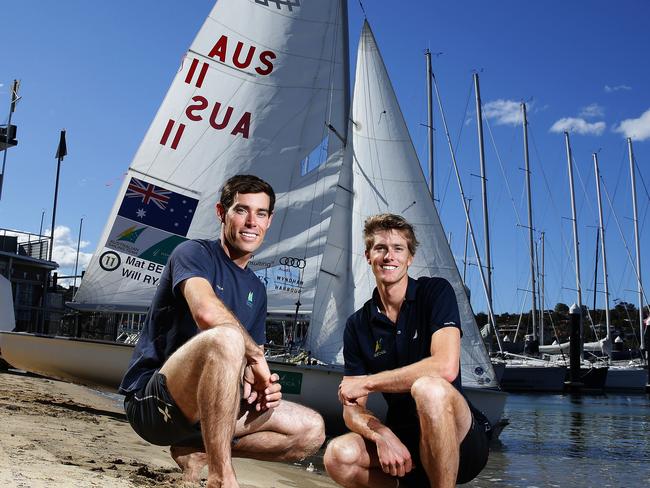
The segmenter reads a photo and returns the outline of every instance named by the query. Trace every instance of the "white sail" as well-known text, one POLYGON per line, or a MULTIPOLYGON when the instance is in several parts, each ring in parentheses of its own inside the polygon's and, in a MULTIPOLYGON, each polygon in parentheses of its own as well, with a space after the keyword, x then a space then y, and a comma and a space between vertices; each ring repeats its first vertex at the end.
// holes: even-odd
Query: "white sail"
POLYGON ((215 238, 219 231, 214 209, 222 183, 233 174, 250 173, 269 181, 277 193, 275 217, 264 243, 250 264, 267 286, 270 310, 293 310, 298 296, 305 311, 312 309, 317 277, 335 197, 342 157, 347 113, 347 8, 345 0, 219 0, 186 53, 181 66, 130 167, 99 244, 75 299, 78 308, 127 309, 147 308, 169 251, 185 238, 215 238))
POLYGON ((315 316, 312 321, 311 352, 322 361, 341 364, 342 360, 342 327, 351 309, 359 309, 370 296, 375 286, 375 279, 364 255, 363 225, 366 218, 374 214, 388 212, 400 214, 415 226, 420 245, 409 273, 412 277, 424 276, 436 276, 445 278, 453 285, 459 305, 463 330, 461 362, 464 386, 496 385, 491 364, 477 328, 471 307, 437 212, 432 200, 415 150, 380 53, 369 25, 365 22, 358 51, 351 126, 353 155, 352 161, 353 195, 351 228, 344 217, 341 225, 333 221, 332 226, 337 233, 340 243, 350 239, 351 271, 346 274, 354 279, 353 286, 337 292, 330 290, 328 294, 338 296, 347 306, 326 308, 329 313, 321 317, 315 316), (353 298, 345 302, 346 295, 353 298))

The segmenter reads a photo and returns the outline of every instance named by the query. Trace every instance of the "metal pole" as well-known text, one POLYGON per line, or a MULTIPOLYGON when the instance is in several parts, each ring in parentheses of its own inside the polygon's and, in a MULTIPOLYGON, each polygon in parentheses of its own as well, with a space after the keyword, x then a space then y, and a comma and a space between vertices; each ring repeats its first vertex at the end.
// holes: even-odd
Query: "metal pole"
MULTIPOLYGON (((467 223, 466 221, 465 238, 464 250, 463 267, 463 284, 466 284, 466 279, 467 259, 468 244, 469 232, 469 228, 467 223)), ((471 205, 471 199, 467 199, 468 210, 469 209, 471 205)))
POLYGON ((539 327, 540 335, 540 345, 544 345, 544 322, 545 300, 545 232, 541 232, 541 272, 540 301, 540 307, 541 311, 540 318, 540 329, 539 327))
POLYGON ((42 239, 43 225, 45 210, 42 210, 41 220, 40 224, 39 233, 39 243, 40 241, 39 250, 39 259, 43 259, 42 253, 43 249, 43 243, 42 239))
POLYGON ((56 156, 57 160, 57 170, 55 183, 55 187, 53 209, 50 239, 49 260, 52 261, 53 247, 57 205, 61 162, 66 154, 65 139, 65 130, 62 130, 56 156))
POLYGON ((524 146, 524 152, 527 194, 528 208, 528 219, 529 241, 531 282, 532 304, 531 310, 532 324, 533 340, 537 340, 537 335, 536 316, 537 312, 536 303, 536 288, 535 267, 534 250, 533 227, 532 202, 530 180, 530 173, 527 122, 526 107, 525 103, 521 103, 523 118, 524 146))
POLYGON ((644 335, 643 312, 644 305, 643 302, 643 292, 641 266, 638 221, 636 186, 634 162, 634 158, 631 138, 627 138, 631 180, 632 193, 634 232, 635 236, 636 256, 636 268, 639 302, 639 320, 640 342, 640 347, 643 352, 646 348, 644 335))
MULTIPOLYGON (((570 190, 570 195, 572 211, 573 237, 574 245, 575 269, 577 300, 577 304, 581 318, 581 325, 582 323, 582 297, 580 273, 579 244, 577 222, 577 215, 576 211, 573 172, 572 155, 568 132, 564 132, 567 156, 570 190)), ((579 351, 582 355, 582 339, 583 335, 582 324, 580 330, 581 337, 580 342, 581 346, 579 351)))
POLYGON ((431 53, 428 48, 425 50, 427 78, 427 105, 428 115, 427 130, 428 152, 428 162, 429 182, 429 186, 431 197, 435 205, 434 192, 434 178, 433 155, 433 112, 432 89, 432 82, 431 53))
POLYGON ((601 197, 600 178, 597 154, 593 153, 594 168, 595 172, 598 203, 599 217, 599 224, 601 247, 603 272, 605 299, 606 336, 604 340, 609 341, 610 339, 610 322, 609 299, 607 264, 605 248, 605 237, 603 213, 601 197))
POLYGON ((5 141, 8 148, 5 148, 3 156, 2 171, 0 175, 0 200, 2 196, 2 191, 5 174, 6 161, 10 137, 10 129, 11 125, 12 115, 15 109, 15 105, 18 100, 18 96, 17 96, 19 84, 20 84, 19 80, 14 80, 12 85, 11 94, 10 111, 9 111, 7 127, 6 126, 5 141))
POLYGON ((83 217, 80 220, 79 232, 78 237, 78 242, 76 256, 75 263, 75 267, 73 285, 73 291, 76 287, 77 272, 78 266, 78 261, 80 249, 80 242, 82 233, 83 217))
MULTIPOLYGON (((485 254, 487 273, 487 288, 486 293, 491 309, 493 305, 492 282, 492 271, 489 224, 487 188, 487 182, 485 164, 484 141, 483 135, 482 112, 482 106, 480 94, 479 77, 475 72, 473 76, 474 80, 476 104, 477 124, 481 173, 482 193, 483 217, 485 240, 485 254)), ((494 324, 489 325, 494 329, 494 324)))

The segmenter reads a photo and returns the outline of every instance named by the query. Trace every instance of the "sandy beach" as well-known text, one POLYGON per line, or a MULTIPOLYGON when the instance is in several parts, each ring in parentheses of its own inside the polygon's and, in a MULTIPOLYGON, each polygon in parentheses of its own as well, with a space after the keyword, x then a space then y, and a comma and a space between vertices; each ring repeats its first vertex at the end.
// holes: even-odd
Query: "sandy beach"
MULTIPOLYGON (((15 372, 0 371, 0 486, 28 488, 51 487, 100 487, 199 486, 182 482, 180 471, 170 458, 167 448, 152 445, 140 439, 131 429, 118 402, 113 398, 81 386, 15 372)), ((324 488, 336 486, 324 473, 308 472, 304 466, 236 459, 235 467, 242 488, 275 488, 286 487, 309 488, 324 488)))

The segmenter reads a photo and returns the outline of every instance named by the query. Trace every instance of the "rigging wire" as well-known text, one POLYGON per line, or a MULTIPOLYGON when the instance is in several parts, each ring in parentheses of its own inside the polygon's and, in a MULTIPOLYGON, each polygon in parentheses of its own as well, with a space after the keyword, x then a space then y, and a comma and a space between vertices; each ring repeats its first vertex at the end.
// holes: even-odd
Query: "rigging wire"
MULTIPOLYGON (((454 150, 457 152, 459 147, 461 138, 467 115, 468 107, 470 102, 473 86, 473 80, 469 86, 468 96, 467 96, 465 109, 462 117, 454 150)), ((440 202, 440 206, 443 206, 449 189, 452 172, 452 167, 450 166, 445 184, 445 189, 443 195, 443 197, 440 202)))
POLYGON ((367 15, 364 7, 363 4, 362 0, 358 0, 359 2, 360 7, 363 13, 364 19, 368 20, 367 19, 367 15))
POLYGON ((521 226, 521 220, 519 215, 511 188, 508 180, 500 154, 497 147, 489 121, 489 117, 484 117, 488 130, 494 151, 495 151, 501 172, 506 185, 509 197, 513 207, 518 226, 521 226))
MULTIPOLYGON (((640 283, 640 270, 637 270, 636 266, 633 261, 629 247, 625 238, 619 221, 616 215, 613 211, 613 204, 606 186, 604 183, 602 187, 609 204, 609 205, 612 210, 612 213, 621 237, 623 241, 627 256, 637 279, 640 283)), ((641 286, 641 292, 646 303, 648 303, 648 299, 645 292, 643 286, 641 286)))

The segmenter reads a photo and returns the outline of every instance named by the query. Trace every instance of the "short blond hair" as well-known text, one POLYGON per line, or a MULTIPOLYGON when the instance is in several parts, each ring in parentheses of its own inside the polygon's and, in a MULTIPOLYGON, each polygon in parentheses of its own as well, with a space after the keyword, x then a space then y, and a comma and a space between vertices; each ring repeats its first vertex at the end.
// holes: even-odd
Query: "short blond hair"
POLYGON ((364 231, 365 249, 367 253, 372 247, 374 243, 374 236, 377 231, 386 231, 395 230, 400 231, 406 240, 409 251, 413 257, 419 244, 415 234, 414 227, 402 216, 394 214, 385 213, 368 217, 364 223, 364 231))

